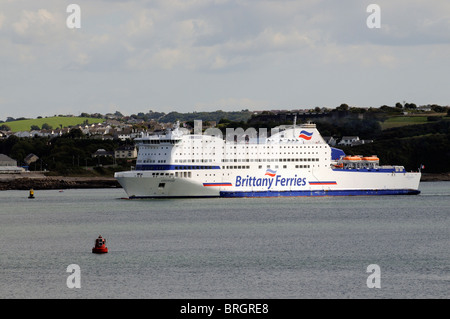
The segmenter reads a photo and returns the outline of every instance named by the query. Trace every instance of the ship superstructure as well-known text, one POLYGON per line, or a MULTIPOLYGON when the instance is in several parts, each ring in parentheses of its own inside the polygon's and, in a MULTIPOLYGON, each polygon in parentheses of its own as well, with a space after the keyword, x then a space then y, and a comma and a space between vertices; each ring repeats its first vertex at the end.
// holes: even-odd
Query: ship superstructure
POLYGON ((298 126, 294 125, 283 128, 267 137, 258 136, 242 130, 230 138, 225 138, 219 134, 212 135, 203 133, 192 134, 176 125, 174 129, 160 135, 145 135, 135 140, 139 149, 135 170, 115 173, 115 176, 130 198, 173 197, 244 197, 299 196, 370 195, 419 194, 420 172, 406 172, 403 166, 380 166, 378 156, 346 156, 343 151, 329 146, 324 140, 314 124, 303 124, 298 126))

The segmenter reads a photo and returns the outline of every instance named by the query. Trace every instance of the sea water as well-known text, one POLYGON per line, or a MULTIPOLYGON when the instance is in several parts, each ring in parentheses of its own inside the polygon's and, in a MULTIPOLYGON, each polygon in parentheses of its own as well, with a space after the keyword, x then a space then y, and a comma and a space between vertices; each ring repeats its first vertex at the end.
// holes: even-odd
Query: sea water
POLYGON ((127 200, 121 188, 100 189, 35 190, 35 199, 28 199, 28 191, 0 191, 0 298, 164 298, 271 298, 275 299, 324 298, 450 298, 450 182, 425 182, 420 185, 422 194, 413 196, 387 196, 255 198, 173 199, 127 200), (99 234, 106 238, 107 254, 92 254, 92 247, 99 234), (76 275, 69 265, 78 265, 77 277, 79 288, 69 285, 69 277, 76 275), (373 272, 370 266, 377 265, 379 272, 373 272))

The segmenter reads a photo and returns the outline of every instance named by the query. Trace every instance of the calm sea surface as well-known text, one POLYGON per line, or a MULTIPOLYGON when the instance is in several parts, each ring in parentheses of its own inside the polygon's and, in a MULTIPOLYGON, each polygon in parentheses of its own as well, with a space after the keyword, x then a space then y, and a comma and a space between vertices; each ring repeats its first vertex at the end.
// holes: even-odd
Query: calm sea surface
POLYGON ((422 194, 414 196, 228 199, 126 200, 123 189, 59 190, 35 191, 35 200, 28 199, 28 191, 0 191, 0 298, 289 298, 450 298, 450 182, 427 182, 420 185, 422 194), (66 270, 70 264, 78 264, 81 270, 81 288, 67 288, 66 279, 72 274, 66 270), (380 266, 380 288, 367 288, 367 267, 372 264, 380 266), (99 233, 107 239, 108 254, 98 255, 90 252, 99 233))

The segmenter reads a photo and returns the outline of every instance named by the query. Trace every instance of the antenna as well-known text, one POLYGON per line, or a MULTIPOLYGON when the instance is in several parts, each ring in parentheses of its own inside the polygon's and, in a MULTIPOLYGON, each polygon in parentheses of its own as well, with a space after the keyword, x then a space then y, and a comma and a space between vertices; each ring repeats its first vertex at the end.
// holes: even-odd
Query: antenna
POLYGON ((295 114, 294 117, 293 128, 292 132, 294 140, 297 136, 296 135, 295 129, 296 129, 297 114, 295 114))

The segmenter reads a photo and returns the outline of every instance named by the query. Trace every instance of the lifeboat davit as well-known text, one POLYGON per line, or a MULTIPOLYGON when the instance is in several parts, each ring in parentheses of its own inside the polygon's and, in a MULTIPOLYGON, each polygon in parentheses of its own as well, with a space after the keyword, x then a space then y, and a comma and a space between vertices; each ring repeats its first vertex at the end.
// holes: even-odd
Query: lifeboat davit
POLYGON ((105 244, 106 244, 106 239, 104 239, 100 234, 99 236, 95 241, 95 246, 96 247, 92 248, 92 253, 96 253, 100 254, 103 253, 107 253, 108 251, 108 249, 105 244))

